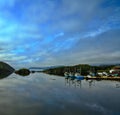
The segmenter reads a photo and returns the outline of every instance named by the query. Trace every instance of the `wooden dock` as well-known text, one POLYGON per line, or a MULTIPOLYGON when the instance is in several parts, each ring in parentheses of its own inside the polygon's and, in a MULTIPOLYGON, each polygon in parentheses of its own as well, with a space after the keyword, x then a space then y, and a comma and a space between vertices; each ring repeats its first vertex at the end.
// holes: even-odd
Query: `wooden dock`
POLYGON ((90 80, 88 79, 93 80, 113 80, 120 81, 120 77, 94 77, 88 78, 90 77, 85 77, 86 80, 90 80))

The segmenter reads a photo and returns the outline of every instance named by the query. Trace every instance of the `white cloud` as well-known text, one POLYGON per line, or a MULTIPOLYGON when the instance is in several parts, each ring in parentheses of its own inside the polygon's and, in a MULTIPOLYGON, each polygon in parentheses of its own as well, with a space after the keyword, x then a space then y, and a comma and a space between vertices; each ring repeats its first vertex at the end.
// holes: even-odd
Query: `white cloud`
POLYGON ((114 4, 111 5, 111 1, 103 0, 91 0, 91 2, 88 0, 48 0, 44 1, 38 0, 33 0, 29 1, 25 0, 21 1, 22 0, 13 0, 11 1, 5 0, 0 2, 0 10, 1 8, 0 17, 0 45, 2 50, 0 50, 0 60, 7 60, 11 62, 14 61, 17 63, 19 62, 28 64, 29 63, 36 65, 44 64, 47 65, 66 64, 83 63, 112 62, 110 61, 119 62, 119 43, 120 45, 119 37, 120 19, 120 8, 114 4), (5 10, 4 6, 6 3, 8 6, 5 10))

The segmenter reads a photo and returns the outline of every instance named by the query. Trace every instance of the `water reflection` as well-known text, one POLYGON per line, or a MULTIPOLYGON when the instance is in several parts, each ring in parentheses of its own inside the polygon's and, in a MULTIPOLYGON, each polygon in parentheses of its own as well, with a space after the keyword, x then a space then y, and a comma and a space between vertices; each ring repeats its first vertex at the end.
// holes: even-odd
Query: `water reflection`
POLYGON ((82 81, 80 80, 75 80, 65 79, 65 86, 70 86, 68 87, 72 86, 81 88, 82 84, 82 81))
POLYGON ((87 81, 89 84, 89 88, 92 88, 92 86, 95 87, 95 80, 87 80, 87 81))
POLYGON ((5 79, 0 81, 0 111, 0 115, 90 115, 88 114, 95 115, 107 115, 105 114, 114 115, 119 115, 120 111, 119 108, 120 102, 119 97, 120 93, 120 89, 115 87, 117 83, 119 87, 119 82, 113 81, 95 81, 87 80, 89 81, 83 80, 79 81, 75 80, 66 80, 62 77, 46 75, 47 74, 38 73, 34 73, 36 74, 31 74, 27 77, 22 77, 18 75, 14 74, 11 75, 5 79))
POLYGON ((0 72, 0 79, 6 78, 7 77, 13 73, 14 72, 3 70, 1 71, 0 72))
MULTIPOLYGON (((68 87, 72 86, 81 88, 82 86, 82 82, 86 81, 85 80, 75 80, 65 79, 65 86, 70 86, 68 87)), ((87 84, 88 83, 89 88, 95 87, 95 80, 86 80, 87 84)))
MULTIPOLYGON (((93 88, 97 86, 95 85, 96 83, 98 84, 100 82, 101 85, 101 82, 103 82, 103 81, 97 81, 97 80, 71 80, 71 79, 65 79, 65 86, 68 86, 69 87, 81 88, 84 87, 84 85, 89 87, 88 88, 93 88), (86 84, 84 84, 86 82, 86 84)), ((120 88, 120 81, 108 81, 111 82, 113 84, 114 84, 113 87, 115 87, 115 88, 120 88)), ((106 81, 106 82, 108 82, 106 81)), ((105 81, 104 81, 105 82, 105 81)), ((105 85, 105 84, 104 85, 105 85)))
POLYGON ((120 83, 118 84, 117 82, 116 87, 116 88, 120 88, 120 83))

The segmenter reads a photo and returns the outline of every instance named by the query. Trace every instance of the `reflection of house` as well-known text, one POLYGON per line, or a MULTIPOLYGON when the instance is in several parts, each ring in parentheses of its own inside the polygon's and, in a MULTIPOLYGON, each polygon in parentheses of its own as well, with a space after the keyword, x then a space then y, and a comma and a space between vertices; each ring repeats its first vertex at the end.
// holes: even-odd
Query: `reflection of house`
POLYGON ((115 75, 116 76, 120 76, 120 66, 117 66, 113 67, 110 71, 110 73, 115 75))

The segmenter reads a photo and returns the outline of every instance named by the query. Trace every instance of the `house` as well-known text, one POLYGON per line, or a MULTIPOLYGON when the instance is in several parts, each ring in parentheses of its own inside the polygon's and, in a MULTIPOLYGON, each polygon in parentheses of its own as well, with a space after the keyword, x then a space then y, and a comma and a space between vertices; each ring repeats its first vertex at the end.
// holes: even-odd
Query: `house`
POLYGON ((114 67, 109 71, 112 76, 120 76, 120 66, 116 66, 114 67))
POLYGON ((108 73, 106 72, 98 72, 97 74, 102 77, 103 76, 108 76, 108 73))

